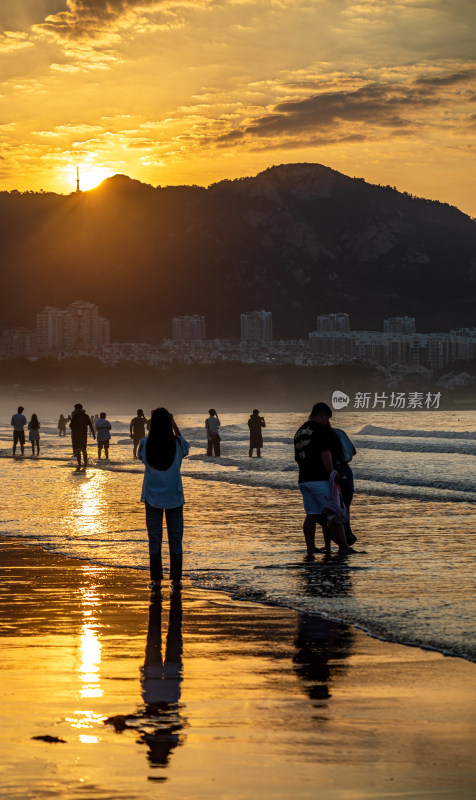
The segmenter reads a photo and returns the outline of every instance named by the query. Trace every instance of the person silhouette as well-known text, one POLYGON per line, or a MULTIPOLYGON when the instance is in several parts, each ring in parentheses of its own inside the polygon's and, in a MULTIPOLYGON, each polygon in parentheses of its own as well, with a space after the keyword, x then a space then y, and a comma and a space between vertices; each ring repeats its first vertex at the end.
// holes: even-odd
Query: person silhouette
POLYGON ((317 523, 322 526, 324 538, 324 551, 330 555, 332 539, 338 546, 340 556, 356 552, 348 545, 343 524, 348 518, 348 512, 342 504, 335 502, 331 508, 330 503, 333 487, 338 486, 340 479, 333 465, 341 452, 340 441, 330 425, 332 411, 328 405, 322 402, 314 404, 307 422, 300 426, 294 437, 295 459, 299 468, 298 486, 301 492, 306 516, 303 525, 303 531, 308 555, 312 557, 316 551, 315 542, 315 534, 317 523))
POLYGON ((83 456, 83 470, 87 467, 87 444, 88 428, 95 440, 96 436, 90 417, 86 413, 81 404, 77 403, 74 407, 71 417, 70 427, 71 431, 73 452, 77 460, 78 464, 76 471, 81 471, 81 453, 83 456))
POLYGON ((261 457, 261 453, 260 451, 263 446, 262 428, 267 427, 263 416, 259 416, 259 409, 254 409, 248 420, 248 425, 250 433, 249 457, 252 457, 253 449, 256 449, 257 453, 257 457, 261 457))
POLYGON ((60 415, 57 426, 59 430, 59 436, 66 436, 66 430, 67 420, 62 413, 60 415))
POLYGON ((104 448, 105 454, 105 458, 109 459, 109 447, 111 426, 110 422, 106 418, 106 412, 101 412, 95 423, 98 451, 98 459, 101 458, 102 449, 104 448))
POLYGON ((170 578, 174 586, 181 587, 183 553, 182 549, 183 527, 183 505, 185 501, 180 470, 182 459, 189 453, 189 444, 181 435, 173 417, 165 408, 161 407, 152 412, 149 435, 141 440, 138 451, 138 456, 145 466, 141 500, 145 504, 149 549, 151 590, 160 589, 162 578, 162 555, 163 517, 165 510, 170 558, 170 578))
POLYGON ((132 419, 130 423, 130 437, 133 441, 133 458, 137 458, 137 451, 140 441, 145 436, 146 426, 148 429, 148 421, 142 409, 137 409, 137 416, 132 419))
MULTIPOLYGON (((349 512, 349 519, 344 524, 344 529, 348 546, 352 546, 357 540, 357 536, 353 533, 350 522, 350 507, 354 493, 354 481, 353 472, 349 462, 358 453, 345 431, 339 428, 333 427, 333 431, 338 437, 340 444, 340 453, 336 456, 335 468, 340 477, 340 487, 344 504, 349 512)), ((323 526, 325 528, 325 521, 323 526)))
POLYGON ((13 433, 13 454, 15 457, 17 444, 20 443, 21 453, 22 457, 24 454, 25 437, 24 428, 27 424, 27 420, 23 413, 25 407, 19 406, 16 414, 13 415, 11 419, 11 424, 14 428, 13 433))
POLYGON ((36 414, 32 414, 30 422, 28 422, 29 438, 32 448, 32 455, 35 455, 35 446, 36 448, 36 453, 39 457, 39 453, 40 447, 39 448, 40 434, 40 423, 36 414))
POLYGON ((207 433, 207 456, 212 457, 212 449, 213 449, 215 457, 220 457, 220 445, 221 439, 219 434, 220 422, 218 415, 215 409, 209 409, 209 416, 205 421, 205 425, 207 433))

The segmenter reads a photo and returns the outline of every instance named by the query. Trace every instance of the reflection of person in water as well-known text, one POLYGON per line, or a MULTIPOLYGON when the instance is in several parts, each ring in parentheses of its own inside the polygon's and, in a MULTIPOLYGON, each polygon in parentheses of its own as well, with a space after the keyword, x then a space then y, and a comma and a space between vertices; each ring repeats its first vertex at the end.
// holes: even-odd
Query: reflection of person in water
POLYGON ((351 595, 352 591, 352 573, 347 562, 337 557, 333 558, 326 556, 320 561, 314 561, 310 562, 306 558, 304 567, 301 574, 300 589, 303 595, 328 598, 331 597, 343 597, 351 595))
POLYGON ((162 607, 160 598, 151 603, 149 613, 149 625, 144 665, 141 670, 141 684, 145 710, 146 724, 142 726, 143 730, 140 740, 146 743, 150 750, 148 757, 152 764, 164 766, 168 763, 170 752, 181 743, 180 735, 183 725, 179 710, 182 676, 182 601, 180 592, 174 592, 171 597, 165 655, 162 659, 161 620, 162 607))
POLYGON ((316 614, 303 614, 298 615, 298 628, 295 643, 297 651, 293 659, 295 671, 304 683, 306 692, 312 700, 320 702, 331 697, 330 686, 333 680, 347 668, 337 662, 350 657, 352 646, 352 632, 350 627, 346 624, 323 618, 316 614))
POLYGON ((127 715, 120 714, 105 719, 103 723, 113 726, 118 734, 128 730, 140 734, 138 742, 147 744, 149 749, 148 758, 152 767, 165 767, 168 763, 171 751, 182 743, 183 737, 181 733, 184 726, 180 705, 182 674, 182 606, 181 593, 176 591, 171 595, 165 654, 162 658, 162 604, 160 594, 156 595, 149 609, 149 623, 144 666, 141 669, 141 686, 144 708, 127 715))

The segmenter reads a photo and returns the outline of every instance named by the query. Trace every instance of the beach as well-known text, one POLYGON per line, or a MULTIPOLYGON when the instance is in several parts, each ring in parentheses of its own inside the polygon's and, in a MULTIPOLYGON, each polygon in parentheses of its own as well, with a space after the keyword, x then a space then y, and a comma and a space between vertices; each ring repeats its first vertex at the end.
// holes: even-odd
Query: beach
POLYGON ((179 426, 192 446, 182 468, 185 495, 184 588, 177 595, 166 581, 160 596, 150 597, 144 510, 140 500, 143 466, 132 458, 127 417, 110 416, 113 434, 109 460, 97 460, 95 442, 89 440, 90 466, 76 474, 69 437, 58 437, 53 419, 42 416, 40 457, 11 457, 11 430, 0 426, 0 466, 3 490, 0 525, 3 699, 1 708, 2 796, 9 798, 166 798, 320 798, 332 800, 375 798, 473 798, 475 791, 476 622, 474 612, 474 456, 476 452, 476 415, 464 414, 379 415, 349 414, 339 420, 357 446, 354 468, 357 490, 351 510, 357 553, 347 558, 306 557, 302 532, 303 511, 292 454, 292 433, 305 415, 268 414, 262 459, 248 458, 247 415, 222 415, 222 457, 207 460, 203 421, 198 414, 179 417, 179 426))
POLYGON ((178 597, 164 584, 160 601, 151 602, 142 571, 103 567, 53 554, 17 539, 1 539, 2 648, 1 765, 2 796, 6 798, 203 798, 213 796, 219 798, 472 798, 476 789, 473 748, 475 734, 476 666, 465 660, 379 641, 345 624, 291 610, 232 600, 222 593, 194 588, 188 582, 178 597), (151 713, 144 679, 146 651, 157 650, 157 630, 162 630, 162 652, 168 636, 183 642, 172 680, 176 686, 175 702, 151 713), (58 737, 61 742, 47 742, 34 736, 58 737))
MULTIPOLYGON (((354 413, 335 415, 335 425, 345 427, 358 451, 352 462, 356 489, 350 516, 357 538, 356 555, 344 561, 317 556, 313 562, 306 561, 302 530, 303 512, 293 448, 293 433, 307 416, 303 413, 267 415, 262 458, 248 458, 248 414, 221 414, 221 458, 207 458, 204 419, 197 414, 179 415, 179 426, 190 445, 190 453, 181 466, 185 493, 184 574, 197 587, 223 591, 240 600, 253 601, 327 615, 388 641, 430 648, 476 661, 476 616, 474 612, 474 535, 476 531, 474 472, 476 449, 476 412, 354 413)), ((140 501, 143 465, 132 457, 128 418, 111 413, 112 435, 109 460, 98 460, 96 442, 89 440, 90 466, 86 472, 76 473, 70 437, 59 437, 54 420, 41 414, 40 458, 32 458, 27 445, 24 458, 11 459, 11 431, 7 424, 0 425, 0 468, 4 494, 0 514, 0 533, 40 545, 46 551, 83 559, 102 567, 148 569, 148 553, 143 506, 140 501)))

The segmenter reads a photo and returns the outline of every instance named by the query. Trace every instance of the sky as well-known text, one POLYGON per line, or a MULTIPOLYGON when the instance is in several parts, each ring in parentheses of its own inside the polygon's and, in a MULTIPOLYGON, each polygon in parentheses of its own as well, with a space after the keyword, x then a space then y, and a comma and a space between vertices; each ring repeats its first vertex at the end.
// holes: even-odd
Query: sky
POLYGON ((120 173, 153 185, 200 184, 253 175, 275 164, 316 162, 350 175, 457 206, 476 217, 475 166, 476 103, 476 0, 176 0, 0 0, 0 190, 44 190, 68 194, 75 189, 76 167, 80 170, 81 189, 87 190, 109 175, 120 173))

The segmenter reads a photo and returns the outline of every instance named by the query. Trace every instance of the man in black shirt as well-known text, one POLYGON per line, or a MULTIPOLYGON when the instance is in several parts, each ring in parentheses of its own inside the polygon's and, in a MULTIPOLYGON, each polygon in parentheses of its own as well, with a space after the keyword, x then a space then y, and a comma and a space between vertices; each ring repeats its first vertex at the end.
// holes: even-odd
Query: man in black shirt
POLYGON ((73 451, 78 463, 77 471, 81 471, 81 453, 83 456, 83 470, 87 467, 88 460, 87 457, 87 437, 89 428, 94 439, 96 438, 90 417, 86 413, 81 404, 77 403, 74 407, 71 417, 70 427, 71 431, 73 451))
POLYGON ((294 437, 295 459, 299 467, 299 487, 302 493, 306 517, 303 525, 303 529, 308 555, 315 553, 315 535, 316 523, 325 524, 323 528, 326 552, 330 554, 331 538, 339 547, 339 554, 343 555, 353 551, 348 547, 343 526, 327 515, 330 497, 329 479, 333 472, 335 481, 339 483, 339 477, 335 472, 333 463, 341 458, 340 441, 328 423, 333 411, 324 403, 318 403, 313 406, 309 420, 299 428, 294 437))
POLYGON ((142 409, 138 409, 137 416, 132 419, 130 423, 130 437, 133 441, 133 458, 137 458, 137 449, 141 439, 145 437, 145 431, 148 426, 148 421, 142 409))

